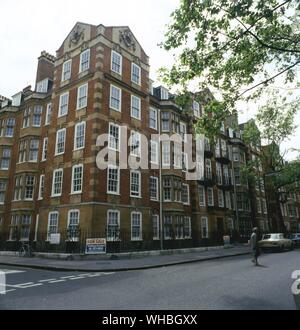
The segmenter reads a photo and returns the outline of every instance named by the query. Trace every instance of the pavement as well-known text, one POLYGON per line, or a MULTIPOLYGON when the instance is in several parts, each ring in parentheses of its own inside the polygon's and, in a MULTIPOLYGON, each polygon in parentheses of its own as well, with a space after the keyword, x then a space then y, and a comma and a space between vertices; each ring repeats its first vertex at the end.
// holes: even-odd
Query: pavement
POLYGON ((243 246, 237 246, 228 248, 220 247, 211 248, 206 251, 200 251, 197 249, 191 249, 186 252, 183 250, 171 254, 142 256, 139 254, 131 254, 130 257, 120 257, 116 259, 74 260, 51 259, 39 257, 28 258, 26 257, 18 257, 11 255, 0 255, 0 265, 9 266, 55 271, 63 271, 96 272, 117 272, 133 270, 140 270, 178 265, 225 258, 250 254, 249 247, 243 246))

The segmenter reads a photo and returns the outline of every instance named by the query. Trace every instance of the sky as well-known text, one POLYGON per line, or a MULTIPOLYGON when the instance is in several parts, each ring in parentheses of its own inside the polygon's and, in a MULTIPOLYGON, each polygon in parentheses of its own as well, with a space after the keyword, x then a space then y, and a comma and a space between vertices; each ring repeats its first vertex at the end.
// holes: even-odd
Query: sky
MULTIPOLYGON (((166 26, 170 21, 170 14, 179 5, 180 0, 88 0, 84 1, 74 0, 53 0, 49 1, 33 0, 0 0, 0 11, 0 95, 10 97, 29 85, 34 86, 37 62, 40 53, 44 50, 54 55, 77 21, 97 25, 102 24, 106 26, 116 25, 121 26, 128 25, 135 35, 150 58, 151 78, 157 81, 157 71, 160 67, 170 65, 173 61, 173 57, 157 45, 164 40, 164 34, 166 30, 166 26)), ((240 115, 240 123, 252 118, 257 109, 253 105, 241 104, 238 109, 242 111, 240 115)), ((281 149, 300 148, 300 127, 294 137, 283 145, 281 149)), ((291 159, 295 158, 295 153, 289 153, 286 158, 291 159)), ((300 114, 298 114, 296 123, 300 125, 300 114)))

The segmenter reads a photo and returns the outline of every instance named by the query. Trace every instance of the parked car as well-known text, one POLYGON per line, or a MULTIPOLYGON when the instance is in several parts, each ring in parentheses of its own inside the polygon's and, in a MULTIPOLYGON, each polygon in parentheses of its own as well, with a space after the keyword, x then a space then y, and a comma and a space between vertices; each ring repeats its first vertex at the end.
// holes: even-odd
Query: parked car
POLYGON ((260 242, 259 240, 259 245, 262 250, 276 250, 283 251, 286 249, 292 250, 294 248, 294 244, 292 240, 290 239, 286 239, 282 233, 278 233, 280 234, 268 234, 264 235, 262 240, 260 242))
POLYGON ((293 242, 295 247, 300 247, 300 233, 295 233, 297 234, 291 234, 291 239, 293 242))

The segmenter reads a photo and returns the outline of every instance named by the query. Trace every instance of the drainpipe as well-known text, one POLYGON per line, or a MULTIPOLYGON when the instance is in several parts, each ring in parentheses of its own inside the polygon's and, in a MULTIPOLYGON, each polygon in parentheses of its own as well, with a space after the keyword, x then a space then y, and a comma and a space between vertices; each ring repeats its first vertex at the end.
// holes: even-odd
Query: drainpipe
POLYGON ((235 177, 234 170, 234 162, 232 158, 231 162, 232 174, 232 180, 234 188, 234 193, 235 199, 234 201, 236 214, 237 224, 237 230, 239 233, 240 235, 239 228, 240 230, 239 225, 239 214, 237 202, 237 193, 235 177))
POLYGON ((160 209, 160 235, 160 249, 162 250, 164 249, 164 245, 163 224, 163 196, 162 177, 162 159, 161 130, 161 112, 159 108, 158 110, 158 121, 159 141, 159 185, 159 189, 160 209))

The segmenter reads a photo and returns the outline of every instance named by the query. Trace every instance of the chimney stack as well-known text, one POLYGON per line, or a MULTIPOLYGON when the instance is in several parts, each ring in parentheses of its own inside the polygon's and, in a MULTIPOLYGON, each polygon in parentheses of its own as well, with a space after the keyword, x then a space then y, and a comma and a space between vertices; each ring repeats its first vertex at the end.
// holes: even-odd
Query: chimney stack
POLYGON ((42 50, 41 55, 38 59, 38 63, 36 79, 36 83, 37 83, 47 78, 50 78, 48 79, 53 80, 54 72, 55 56, 51 55, 45 51, 43 51, 42 50))

